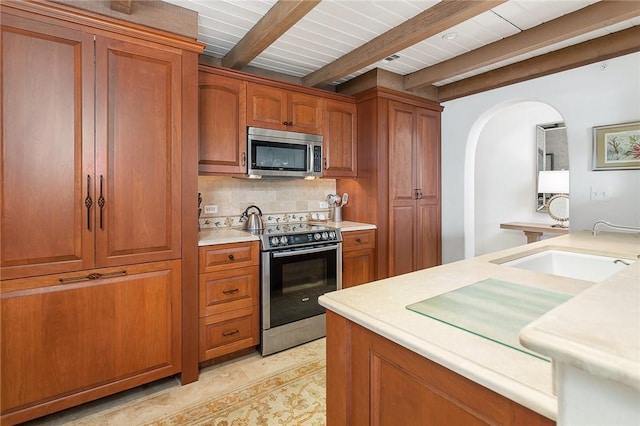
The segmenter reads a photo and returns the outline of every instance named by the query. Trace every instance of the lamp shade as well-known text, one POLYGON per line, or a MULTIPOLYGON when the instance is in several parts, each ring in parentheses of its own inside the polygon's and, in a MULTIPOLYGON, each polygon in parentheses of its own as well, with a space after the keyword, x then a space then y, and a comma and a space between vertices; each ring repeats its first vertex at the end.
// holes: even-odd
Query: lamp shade
POLYGON ((538 175, 538 193, 567 194, 569 193, 569 170, 561 170, 559 171, 540 171, 538 175))

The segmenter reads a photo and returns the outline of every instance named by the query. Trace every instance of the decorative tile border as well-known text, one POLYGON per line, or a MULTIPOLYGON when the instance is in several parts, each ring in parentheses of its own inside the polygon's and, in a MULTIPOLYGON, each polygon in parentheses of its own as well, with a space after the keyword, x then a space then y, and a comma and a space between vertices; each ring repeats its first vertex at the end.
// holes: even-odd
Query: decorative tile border
MULTIPOLYGON (((320 220, 329 218, 329 210, 318 210, 320 211, 308 212, 295 212, 272 214, 263 214, 263 220, 265 224, 292 223, 312 221, 312 216, 318 215, 320 220)), ((244 223, 241 219, 241 215, 236 216, 204 217, 199 218, 199 222, 201 229, 233 227, 242 227, 244 223)), ((313 220, 318 220, 314 216, 313 220)))

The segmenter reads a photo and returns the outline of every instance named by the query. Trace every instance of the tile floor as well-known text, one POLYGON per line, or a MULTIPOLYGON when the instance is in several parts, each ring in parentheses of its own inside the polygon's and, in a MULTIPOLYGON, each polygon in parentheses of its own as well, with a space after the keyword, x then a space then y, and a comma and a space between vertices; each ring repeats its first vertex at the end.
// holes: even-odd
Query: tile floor
POLYGON ((71 425, 132 426, 150 421, 170 411, 175 411, 181 407, 186 407, 228 392, 299 363, 316 359, 325 355, 325 338, 262 358, 257 352, 246 356, 202 369, 198 381, 181 387, 177 378, 168 378, 57 413, 24 424, 29 426, 44 425, 50 426, 71 425))

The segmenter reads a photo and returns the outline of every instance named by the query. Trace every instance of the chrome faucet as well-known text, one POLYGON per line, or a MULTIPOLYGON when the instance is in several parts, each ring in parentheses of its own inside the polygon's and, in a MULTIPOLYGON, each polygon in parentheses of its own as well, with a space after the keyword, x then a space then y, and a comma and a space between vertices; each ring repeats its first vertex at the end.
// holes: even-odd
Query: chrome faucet
POLYGON ((598 230, 598 225, 602 225, 615 229, 626 231, 633 231, 640 232, 640 227, 627 226, 621 225, 615 225, 603 220, 599 220, 594 223, 592 230, 592 235, 597 236, 599 231, 598 230))

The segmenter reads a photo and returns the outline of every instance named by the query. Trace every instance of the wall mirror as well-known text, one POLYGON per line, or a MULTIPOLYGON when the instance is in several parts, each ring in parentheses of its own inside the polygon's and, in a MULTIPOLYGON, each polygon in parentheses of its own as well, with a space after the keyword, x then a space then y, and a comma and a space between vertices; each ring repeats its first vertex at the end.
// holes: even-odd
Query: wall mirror
MULTIPOLYGON (((539 182, 539 173, 542 171, 565 170, 569 170, 568 142, 565 124, 561 122, 536 125, 536 139, 537 159, 536 182, 539 182)), ((554 194, 550 193, 536 192, 536 211, 541 212, 548 213, 547 206, 548 202, 554 194)))

